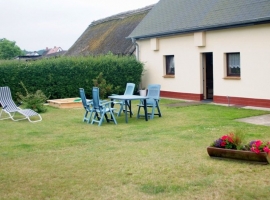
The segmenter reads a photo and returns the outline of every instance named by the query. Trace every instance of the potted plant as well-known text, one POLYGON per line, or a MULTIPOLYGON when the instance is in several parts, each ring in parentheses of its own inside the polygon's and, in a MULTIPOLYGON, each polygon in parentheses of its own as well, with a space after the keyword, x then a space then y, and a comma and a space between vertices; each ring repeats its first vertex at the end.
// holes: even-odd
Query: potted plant
POLYGON ((224 135, 219 138, 212 143, 208 148, 207 146, 207 151, 210 157, 226 158, 243 160, 255 162, 259 162, 263 164, 269 164, 270 162, 270 142, 264 142, 260 140, 256 140, 252 141, 245 145, 242 144, 243 140, 241 136, 241 135, 234 133, 231 133, 224 135))
POLYGON ((139 89, 139 92, 140 96, 146 96, 147 95, 147 91, 146 91, 145 87, 141 87, 143 88, 139 89))

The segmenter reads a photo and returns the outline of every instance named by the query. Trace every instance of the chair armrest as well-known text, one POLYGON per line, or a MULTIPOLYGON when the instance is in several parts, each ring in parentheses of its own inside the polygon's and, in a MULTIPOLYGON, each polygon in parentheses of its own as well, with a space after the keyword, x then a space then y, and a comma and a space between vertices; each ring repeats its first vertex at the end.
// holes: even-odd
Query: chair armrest
POLYGON ((88 105, 92 104, 93 100, 86 99, 86 101, 87 105, 88 105))
POLYGON ((103 106, 108 106, 108 104, 110 108, 111 102, 112 101, 106 101, 106 100, 99 103, 103 106))

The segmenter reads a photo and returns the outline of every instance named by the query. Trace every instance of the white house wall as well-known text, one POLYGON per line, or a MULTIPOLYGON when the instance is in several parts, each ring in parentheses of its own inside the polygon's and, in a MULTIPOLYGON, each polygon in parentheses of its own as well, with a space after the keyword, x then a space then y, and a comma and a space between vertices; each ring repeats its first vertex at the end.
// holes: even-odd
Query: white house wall
POLYGON ((203 75, 202 64, 202 53, 213 52, 214 101, 219 102, 227 102, 227 95, 236 103, 241 104, 247 102, 246 105, 270 107, 270 93, 269 89, 270 83, 270 24, 263 25, 258 25, 218 30, 208 31, 202 34, 194 34, 176 35, 168 37, 162 37, 157 39, 157 50, 153 50, 153 45, 151 46, 150 39, 141 40, 137 41, 139 48, 140 59, 145 65, 146 70, 143 79, 143 86, 153 83, 160 83, 163 96, 180 97, 189 93, 192 100, 192 95, 202 98, 203 90, 202 79, 203 75), (226 78, 225 53, 240 52, 240 56, 241 74, 240 79, 230 79, 226 78), (164 78, 164 55, 174 55, 175 67, 175 78, 164 78), (202 40, 193 37, 198 37, 203 36, 202 40), (201 46, 196 44, 201 42, 201 46))
POLYGON ((193 33, 188 35, 182 35, 177 37, 173 37, 159 38, 159 50, 155 51, 151 50, 150 40, 143 40, 138 42, 140 47, 140 59, 145 65, 145 75, 143 78, 143 84, 146 86, 152 83, 160 83, 162 86, 162 90, 169 91, 181 92, 194 93, 200 93, 200 58, 200 54, 197 54, 197 50, 194 46, 189 44, 193 44, 193 33), (174 55, 175 69, 175 78, 164 78, 164 55, 174 55))
POLYGON ((207 44, 205 48, 201 48, 202 51, 209 51, 213 52, 214 88, 214 94, 220 96, 229 96, 264 99, 270 99, 270 93, 265 89, 270 86, 270 40, 268 39, 270 35, 270 25, 261 25, 259 26, 254 26, 231 29, 220 30, 218 31, 207 32, 206 37, 207 44), (225 54, 230 52, 240 52, 241 78, 240 80, 224 79, 225 75, 224 64, 225 54))

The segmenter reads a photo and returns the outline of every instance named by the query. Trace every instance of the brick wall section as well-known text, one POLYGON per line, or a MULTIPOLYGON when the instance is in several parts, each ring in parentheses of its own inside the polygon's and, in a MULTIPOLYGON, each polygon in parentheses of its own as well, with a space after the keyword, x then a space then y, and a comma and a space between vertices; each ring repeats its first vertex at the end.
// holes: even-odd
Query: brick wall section
POLYGON ((203 94, 186 93, 173 92, 165 91, 161 91, 160 94, 161 97, 174 98, 183 99, 190 100, 199 101, 203 100, 203 94))
POLYGON ((214 96, 213 101, 214 103, 218 103, 229 104, 227 103, 238 105, 246 106, 263 107, 270 108, 270 100, 268 99, 257 99, 251 98, 233 97, 229 97, 229 101, 228 98, 225 96, 214 96))

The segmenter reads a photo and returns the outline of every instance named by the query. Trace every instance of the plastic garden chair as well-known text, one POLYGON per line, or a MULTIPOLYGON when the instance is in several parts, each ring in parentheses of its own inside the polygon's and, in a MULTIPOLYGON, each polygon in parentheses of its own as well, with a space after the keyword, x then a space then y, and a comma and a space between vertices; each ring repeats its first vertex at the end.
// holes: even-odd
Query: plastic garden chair
POLYGON ((105 117, 107 122, 113 121, 116 125, 117 123, 117 122, 114 116, 113 112, 115 109, 116 108, 111 108, 111 102, 109 101, 105 102, 101 102, 100 100, 99 93, 99 88, 97 87, 93 87, 92 92, 93 102, 92 100, 93 106, 93 107, 91 110, 90 119, 91 117, 92 119, 91 123, 92 124, 96 122, 97 122, 99 126, 101 125, 104 120, 104 116, 105 117), (109 113, 111 116, 111 118, 109 119, 107 114, 109 113), (93 119, 92 117, 93 113, 94 115, 93 119))
MULTIPOLYGON (((135 84, 133 83, 128 83, 126 84, 126 88, 124 94, 125 95, 133 95, 135 87, 135 84)), ((126 101, 117 101, 115 100, 114 99, 113 104, 118 104, 120 105, 120 109, 117 115, 118 116, 120 116, 122 111, 126 111, 124 110, 125 102, 126 101)), ((131 112, 131 114, 133 114, 132 111, 128 111, 126 112, 131 112)), ((128 104, 130 104, 130 101, 128 101, 128 104)), ((129 109, 129 106, 128 107, 129 109)))
MULTIPOLYGON (((152 108, 152 112, 147 114, 149 115, 151 120, 152 119, 154 118, 154 115, 159 115, 157 116, 161 117, 161 112, 159 107, 160 91, 161 86, 158 84, 152 84, 148 85, 148 89, 147 95, 148 99, 146 99, 146 106, 152 108), (157 110, 157 114, 156 112, 155 110, 157 110)), ((143 103, 143 101, 142 100, 138 106, 138 110, 137 117, 138 118, 145 115, 141 115, 140 112, 140 108, 144 106, 143 103)))
POLYGON ((82 103, 85 110, 85 113, 83 118, 83 122, 87 121, 85 122, 90 123, 90 114, 92 110, 92 100, 87 100, 85 94, 85 92, 83 88, 79 88, 79 91, 82 103), (89 113, 89 117, 88 115, 89 113))

